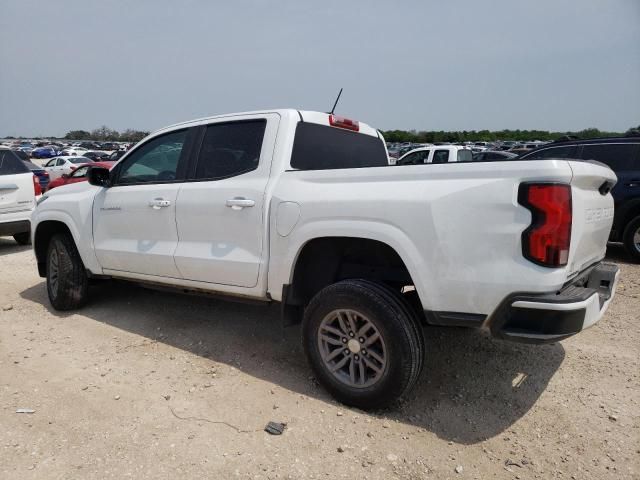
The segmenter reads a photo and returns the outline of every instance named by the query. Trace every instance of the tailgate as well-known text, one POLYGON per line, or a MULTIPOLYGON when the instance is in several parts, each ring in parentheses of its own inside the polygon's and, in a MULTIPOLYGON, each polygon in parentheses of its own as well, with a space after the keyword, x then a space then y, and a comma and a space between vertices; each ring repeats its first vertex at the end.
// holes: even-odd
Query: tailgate
POLYGON ((34 207, 34 197, 33 174, 30 172, 25 173, 6 175, 0 175, 0 213, 7 213, 17 211, 28 210, 34 207))
POLYGON ((573 216, 569 262, 569 276, 574 275, 605 256, 607 243, 612 225, 614 213, 614 204, 612 196, 609 192, 617 180, 615 173, 607 166, 596 162, 580 161, 568 161, 573 173, 571 182, 572 190, 573 216))

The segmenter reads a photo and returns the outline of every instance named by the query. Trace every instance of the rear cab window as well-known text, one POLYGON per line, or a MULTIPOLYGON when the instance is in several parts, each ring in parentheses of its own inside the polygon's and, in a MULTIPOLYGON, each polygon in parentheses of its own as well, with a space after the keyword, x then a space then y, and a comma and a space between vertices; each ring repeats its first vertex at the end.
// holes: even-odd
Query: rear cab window
POLYGON ((291 160, 291 168, 302 170, 317 170, 389 166, 385 145, 379 137, 329 126, 308 122, 301 122, 297 124, 291 160))

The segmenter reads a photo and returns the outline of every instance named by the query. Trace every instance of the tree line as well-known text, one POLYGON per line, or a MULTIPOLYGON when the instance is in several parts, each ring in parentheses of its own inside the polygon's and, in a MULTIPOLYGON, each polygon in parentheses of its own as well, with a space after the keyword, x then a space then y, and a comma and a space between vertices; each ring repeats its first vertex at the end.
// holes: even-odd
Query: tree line
POLYGON ((637 135, 640 130, 640 126, 631 128, 625 132, 614 132, 602 131, 596 128, 590 128, 574 132, 554 132, 542 130, 509 130, 491 131, 487 130, 453 131, 438 131, 394 130, 382 131, 386 141, 391 142, 403 142, 424 143, 447 142, 484 141, 508 140, 517 141, 532 141, 536 140, 547 141, 557 140, 566 136, 572 136, 583 139, 602 137, 606 137, 630 135, 637 135))
MULTIPOLYGON (((481 141, 511 140, 516 141, 531 141, 535 140, 548 141, 558 140, 563 137, 572 136, 582 139, 630 135, 640 136, 640 125, 629 129, 625 132, 614 132, 602 131, 596 128, 590 128, 573 132, 554 132, 543 130, 508 130, 492 131, 486 130, 442 131, 392 130, 382 131, 386 141, 402 143, 402 142, 423 143, 481 141)), ((111 129, 105 125, 91 131, 83 130, 74 130, 67 132, 63 138, 69 140, 117 141, 125 142, 137 142, 149 134, 149 132, 131 129, 127 129, 122 132, 111 129)))
POLYGON ((72 140, 85 140, 106 141, 137 142, 148 135, 150 132, 131 129, 127 129, 122 132, 119 132, 106 126, 102 126, 91 131, 81 130, 73 130, 66 133, 63 139, 72 140))

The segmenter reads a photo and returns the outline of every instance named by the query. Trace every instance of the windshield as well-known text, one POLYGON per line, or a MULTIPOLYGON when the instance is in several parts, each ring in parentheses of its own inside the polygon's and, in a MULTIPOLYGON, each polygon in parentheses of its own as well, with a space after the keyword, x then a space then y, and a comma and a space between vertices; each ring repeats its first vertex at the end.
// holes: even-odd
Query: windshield
POLYGON ((74 158, 70 158, 69 161, 74 164, 79 164, 92 162, 91 161, 89 158, 85 157, 72 157, 74 158))

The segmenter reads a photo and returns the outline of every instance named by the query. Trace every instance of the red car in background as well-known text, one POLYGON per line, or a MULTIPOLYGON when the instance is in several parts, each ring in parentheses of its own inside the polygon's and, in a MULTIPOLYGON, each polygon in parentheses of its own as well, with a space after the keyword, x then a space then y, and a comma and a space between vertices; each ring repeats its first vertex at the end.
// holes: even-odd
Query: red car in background
POLYGON ((88 162, 88 163, 79 165, 74 171, 69 174, 65 174, 58 178, 51 181, 48 185, 47 191, 60 186, 75 183, 82 182, 87 180, 87 171, 90 166, 95 166, 109 168, 109 169, 116 163, 112 161, 104 161, 100 162, 88 162))

